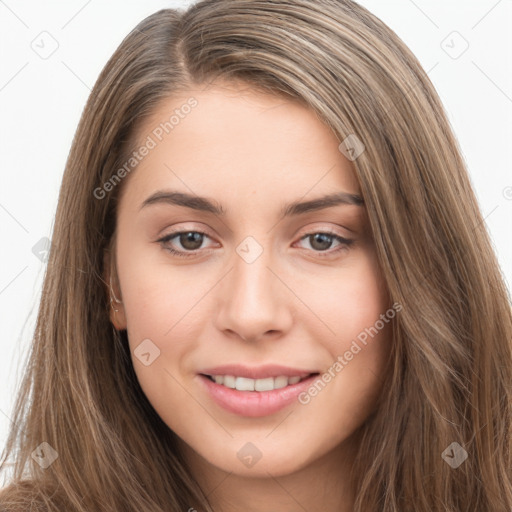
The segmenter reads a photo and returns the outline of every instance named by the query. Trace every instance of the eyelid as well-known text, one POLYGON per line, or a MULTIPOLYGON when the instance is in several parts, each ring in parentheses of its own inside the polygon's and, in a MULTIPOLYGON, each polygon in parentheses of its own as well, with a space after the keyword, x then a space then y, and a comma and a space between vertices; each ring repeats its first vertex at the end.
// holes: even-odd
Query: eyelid
POLYGON ((180 223, 177 227, 173 227, 169 228, 169 231, 163 230, 165 234, 159 235, 158 239, 170 237, 174 235, 191 232, 198 233, 202 234, 210 238, 214 238, 209 229, 198 225, 187 226, 186 223, 180 223), (185 224, 185 226, 182 225, 185 224))
MULTIPOLYGON (((198 229, 177 228, 159 237, 156 241, 163 244, 170 241, 170 240, 179 235, 189 233, 197 233, 209 239, 213 240, 213 238, 206 230, 198 229)), ((175 251, 177 252, 188 253, 192 255, 196 254, 196 251, 203 251, 206 249, 198 249, 195 251, 175 251)))
MULTIPOLYGON (((342 238, 346 238, 340 233, 331 227, 326 227, 325 225, 321 226, 318 226, 309 226, 299 231, 305 233, 302 235, 297 235, 301 238, 308 235, 319 233, 323 233, 335 236, 338 236, 342 238)), ((352 231, 347 228, 343 228, 348 231, 352 231)))

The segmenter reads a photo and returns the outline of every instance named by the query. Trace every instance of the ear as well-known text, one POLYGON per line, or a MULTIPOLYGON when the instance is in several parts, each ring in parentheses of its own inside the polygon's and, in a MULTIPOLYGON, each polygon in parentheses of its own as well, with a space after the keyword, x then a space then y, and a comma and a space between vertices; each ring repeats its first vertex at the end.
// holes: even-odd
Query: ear
POLYGON ((111 322, 117 330, 125 330, 127 327, 126 317, 118 280, 113 259, 114 255, 110 251, 106 250, 104 254, 104 280, 106 284, 107 302, 109 310, 109 316, 111 322))

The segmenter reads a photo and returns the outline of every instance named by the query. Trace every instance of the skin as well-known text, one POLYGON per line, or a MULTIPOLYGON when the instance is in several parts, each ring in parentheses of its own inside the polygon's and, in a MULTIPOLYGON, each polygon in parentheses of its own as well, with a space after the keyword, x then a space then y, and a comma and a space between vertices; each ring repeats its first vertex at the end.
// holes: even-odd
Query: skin
POLYGON ((389 324, 379 332, 320 393, 305 406, 297 402, 272 415, 251 419, 228 412, 213 402, 197 379, 200 368, 234 362, 252 366, 273 363, 325 372, 363 330, 373 325, 389 307, 388 297, 379 267, 364 206, 344 204, 283 218, 280 208, 293 201, 305 201, 338 191, 361 195, 353 164, 338 149, 339 141, 311 110, 292 100, 255 91, 246 85, 219 82, 204 88, 192 89, 165 101, 137 131, 141 142, 192 95, 199 103, 140 163, 135 171, 125 179, 118 211, 113 292, 122 301, 110 318, 117 329, 127 329, 134 367, 142 389, 161 418, 179 437, 184 455, 215 509, 224 512, 239 510, 292 512, 305 510, 351 511, 354 497, 348 476, 362 426, 376 407, 390 352, 389 324), (224 207, 224 216, 165 203, 140 206, 155 191, 170 189, 209 198, 224 207), (254 238, 264 251, 249 265, 235 250, 248 235, 254 238), (161 354, 147 367, 132 353, 144 339, 150 339, 161 354), (249 441, 261 452, 261 459, 250 468, 242 463, 236 453, 249 441), (206 232, 195 245, 177 237, 164 243, 157 241, 174 231, 206 232), (318 243, 311 235, 328 231, 354 241, 348 246, 329 236, 318 243), (168 247, 194 254, 186 259, 169 253, 168 247))

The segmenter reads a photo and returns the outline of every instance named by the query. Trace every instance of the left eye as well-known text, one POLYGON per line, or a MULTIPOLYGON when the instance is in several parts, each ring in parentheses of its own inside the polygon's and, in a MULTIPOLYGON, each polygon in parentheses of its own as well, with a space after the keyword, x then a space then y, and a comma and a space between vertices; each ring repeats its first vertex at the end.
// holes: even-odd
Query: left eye
MULTIPOLYGON (((158 240, 164 248, 172 254, 177 256, 190 257, 195 255, 194 252, 200 250, 206 238, 210 238, 206 233, 195 231, 183 231, 170 234, 158 240), (174 249, 171 242, 176 239, 181 247, 174 249)), ((342 237, 333 233, 323 232, 316 232, 305 235, 298 242, 308 241, 311 249, 317 253, 333 254, 351 245, 354 241, 342 237), (330 250, 334 242, 338 242, 334 249, 330 250)))
POLYGON ((334 241, 337 241, 339 246, 345 247, 351 244, 353 241, 332 233, 318 232, 305 235, 300 241, 304 241, 305 240, 309 241, 310 247, 316 252, 324 252, 331 248, 334 241))

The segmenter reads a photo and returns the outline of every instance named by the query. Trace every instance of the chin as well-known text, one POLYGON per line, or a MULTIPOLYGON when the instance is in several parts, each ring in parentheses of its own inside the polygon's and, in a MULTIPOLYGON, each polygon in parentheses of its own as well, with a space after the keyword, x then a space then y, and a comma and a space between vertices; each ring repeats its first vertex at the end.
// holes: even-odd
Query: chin
POLYGON ((306 443, 302 439, 293 444, 284 444, 281 440, 274 442, 264 438, 248 441, 235 438, 223 443, 218 441, 213 449, 201 450, 194 450, 195 454, 205 460, 211 465, 225 472, 240 476, 258 478, 268 478, 269 474, 274 477, 280 477, 295 473, 303 469, 326 453, 318 446, 316 451, 308 442, 308 450, 304 449, 306 443))

